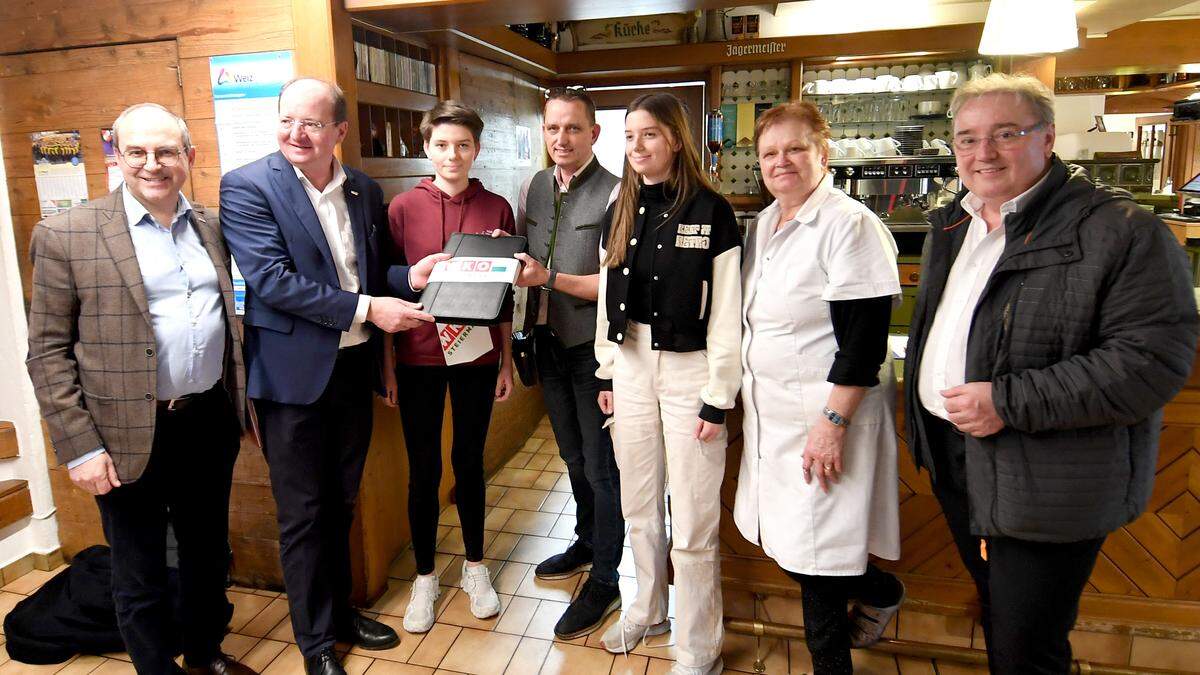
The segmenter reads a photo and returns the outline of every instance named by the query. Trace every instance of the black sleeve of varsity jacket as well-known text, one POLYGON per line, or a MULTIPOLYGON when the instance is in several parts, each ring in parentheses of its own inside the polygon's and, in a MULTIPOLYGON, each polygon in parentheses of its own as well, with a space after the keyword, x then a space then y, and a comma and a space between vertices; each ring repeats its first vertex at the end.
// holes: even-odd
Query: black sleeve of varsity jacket
POLYGON ((888 328, 890 324, 892 296, 834 301, 830 302, 830 312, 838 350, 827 378, 830 383, 841 385, 869 387, 878 384, 878 372, 886 357, 888 328))

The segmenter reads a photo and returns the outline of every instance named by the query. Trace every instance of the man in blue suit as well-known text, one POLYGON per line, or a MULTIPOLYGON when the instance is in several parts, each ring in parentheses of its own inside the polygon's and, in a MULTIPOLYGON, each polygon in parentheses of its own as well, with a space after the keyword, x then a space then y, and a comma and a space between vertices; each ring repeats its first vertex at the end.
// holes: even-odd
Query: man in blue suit
POLYGON ((372 387, 379 381, 380 329, 393 333, 433 320, 415 301, 440 253, 410 266, 387 266, 390 242, 382 192, 375 180, 338 162, 333 151, 348 131, 345 98, 337 85, 307 77, 284 84, 279 100, 278 152, 226 174, 221 182, 221 215, 228 246, 247 283, 244 329, 247 393, 254 403, 277 507, 282 565, 294 634, 310 675, 342 675, 344 671, 332 649, 336 640, 372 649, 388 649, 400 641, 394 629, 358 614, 350 605, 349 533, 372 428, 372 387))

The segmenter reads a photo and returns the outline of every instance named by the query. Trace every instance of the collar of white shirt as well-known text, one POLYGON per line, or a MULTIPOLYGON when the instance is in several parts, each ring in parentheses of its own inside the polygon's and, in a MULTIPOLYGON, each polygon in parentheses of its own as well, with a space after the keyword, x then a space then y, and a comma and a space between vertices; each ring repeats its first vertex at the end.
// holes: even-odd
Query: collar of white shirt
MULTIPOLYGON (((833 188, 833 174, 827 174, 819 183, 791 219, 780 224, 780 228, 793 221, 799 224, 809 224, 816 220, 820 208, 833 188)), ((778 199, 771 206, 777 211, 774 217, 782 219, 783 212, 778 199)))
MULTIPOLYGON (((1000 212, 1002 217, 1012 213, 1018 212, 1027 205, 1033 194, 1047 179, 1049 175, 1049 167, 1037 182, 1027 190, 1014 198, 1005 202, 1001 205, 1000 212)), ((964 209, 973 219, 982 219, 981 213, 983 208, 983 200, 968 190, 961 202, 964 209)))
MULTIPOLYGON (((151 221, 155 221, 145 206, 133 196, 126 185, 122 185, 121 189, 124 209, 127 219, 128 226, 132 227, 141 223, 146 216, 150 215, 151 221)), ((167 224, 167 228, 173 228, 174 224, 193 210, 189 201, 180 192, 176 209, 172 223, 167 224)))
POLYGON ((570 183, 587 169, 596 159, 594 152, 590 159, 576 171, 574 172, 569 180, 564 181, 560 167, 555 166, 554 174, 557 183, 561 192, 566 192, 569 188, 570 183))
POLYGON ((341 188, 347 177, 343 167, 339 161, 334 159, 334 169, 332 178, 323 190, 318 190, 299 168, 293 165, 293 169, 305 190, 319 197, 324 197, 330 195, 333 191, 341 188))

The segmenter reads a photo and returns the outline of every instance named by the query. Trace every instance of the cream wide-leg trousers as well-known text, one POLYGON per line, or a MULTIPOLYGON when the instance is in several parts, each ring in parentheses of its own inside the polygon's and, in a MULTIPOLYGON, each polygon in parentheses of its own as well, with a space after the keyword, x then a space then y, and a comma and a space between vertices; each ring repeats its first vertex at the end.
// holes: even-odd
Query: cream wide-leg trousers
POLYGON ((678 663, 693 667, 705 667, 720 656, 723 636, 719 557, 720 487, 724 473, 728 432, 723 428, 715 439, 704 443, 695 438, 701 404, 700 393, 709 376, 705 351, 680 353, 652 350, 649 326, 630 322, 614 363, 614 422, 612 435, 616 459, 620 471, 622 511, 630 529, 630 541, 636 569, 637 595, 626 611, 626 620, 649 626, 668 619, 667 538, 665 527, 664 484, 669 478, 671 501, 671 554, 676 592, 676 619, 674 629, 678 663))

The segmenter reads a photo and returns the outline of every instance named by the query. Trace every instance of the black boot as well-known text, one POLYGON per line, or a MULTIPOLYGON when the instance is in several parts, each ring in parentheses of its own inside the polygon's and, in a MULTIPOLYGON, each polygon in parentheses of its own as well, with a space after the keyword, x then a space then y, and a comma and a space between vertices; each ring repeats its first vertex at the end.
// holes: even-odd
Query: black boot
POLYGON ((589 570, 593 561, 593 553, 591 548, 576 540, 565 552, 550 557, 539 564, 535 570, 535 575, 538 579, 547 580, 555 580, 568 578, 583 571, 589 570))
POLYGON ((605 583, 589 577, 576 598, 569 606, 554 628, 555 636, 566 641, 589 634, 599 628, 610 613, 621 608, 621 597, 618 585, 605 583))
POLYGON ((400 639, 396 631, 387 625, 375 620, 366 617, 353 610, 350 615, 335 632, 335 636, 338 641, 350 643, 367 650, 382 650, 389 649, 399 644, 400 639))

